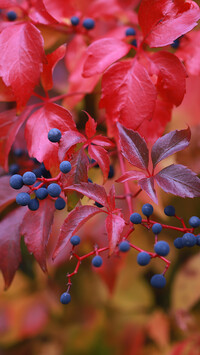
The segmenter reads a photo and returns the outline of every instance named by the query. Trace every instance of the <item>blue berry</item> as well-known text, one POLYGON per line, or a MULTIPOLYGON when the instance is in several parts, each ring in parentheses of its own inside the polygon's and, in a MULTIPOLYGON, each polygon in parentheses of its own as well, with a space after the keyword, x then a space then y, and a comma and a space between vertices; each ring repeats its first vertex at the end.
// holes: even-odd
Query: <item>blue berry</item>
POLYGON ((196 245, 200 246, 200 235, 197 235, 196 238, 196 245))
POLYGON ((88 183, 93 183, 93 182, 89 177, 88 179, 88 183))
POLYGON ((171 47, 175 49, 179 48, 180 44, 180 40, 178 39, 179 38, 175 39, 171 45, 171 47))
POLYGON ((115 174, 114 169, 114 168, 111 164, 110 167, 108 175, 108 179, 110 179, 114 177, 114 172, 115 174))
POLYGON ((85 29, 90 30, 94 28, 95 26, 95 21, 94 20, 90 18, 86 18, 83 22, 83 24, 82 24, 84 28, 87 28, 85 29))
POLYGON ((23 174, 23 183, 26 185, 33 185, 35 183, 36 179, 36 175, 32 172, 29 171, 23 174))
POLYGON ((169 216, 172 217, 170 216, 175 216, 175 210, 174 206, 170 205, 168 207, 167 205, 164 209, 164 211, 165 215, 169 216))
POLYGON ((194 246, 196 243, 196 237, 191 233, 185 233, 182 238, 183 240, 183 246, 190 247, 194 246))
POLYGON ((137 263, 142 266, 148 265, 151 259, 151 256, 146 252, 140 252, 137 256, 137 263))
POLYGON ((69 172, 71 169, 71 163, 68 161, 64 161, 60 163, 60 171, 65 174, 69 172))
POLYGON ((165 277, 161 274, 156 274, 151 278, 151 282, 150 280, 152 286, 156 288, 162 288, 166 285, 166 281, 165 277))
POLYGON ((18 164, 14 163, 15 164, 11 164, 9 167, 9 174, 12 175, 17 174, 19 172, 20 168, 18 164))
POLYGON ((140 214, 138 213, 133 213, 132 215, 131 213, 130 220, 133 224, 140 224, 142 222, 142 218, 140 214))
POLYGON ((17 157, 19 157, 23 156, 24 152, 21 148, 16 148, 13 153, 15 153, 13 154, 17 157))
POLYGON ((92 158, 90 162, 92 165, 95 164, 93 167, 95 168, 99 168, 99 166, 97 162, 93 159, 92 158))
POLYGON ((75 26, 77 26, 79 24, 80 20, 77 16, 72 16, 70 20, 72 25, 75 26))
POLYGON ((137 43, 136 39, 134 39, 131 41, 131 45, 132 45, 136 47, 137 47, 137 43))
POLYGON ((157 254, 161 256, 165 256, 168 255, 168 254, 170 250, 169 244, 167 242, 163 241, 158 241, 154 246, 154 250, 157 254))
POLYGON ((57 210, 61 210, 65 208, 66 204, 65 200, 62 198, 60 197, 59 196, 55 202, 55 207, 57 210))
POLYGON ((66 304, 70 303, 71 299, 71 295, 67 292, 65 292, 61 295, 60 300, 60 301, 62 304, 66 304))
POLYGON ((152 215, 153 211, 153 206, 151 204, 147 203, 143 205, 142 208, 142 212, 145 216, 150 217, 148 216, 152 215))
POLYGON ((25 206, 29 204, 31 200, 31 199, 28 193, 22 192, 20 193, 16 196, 16 200, 17 204, 22 205, 20 206, 25 206))
POLYGON ((153 225, 152 228, 153 233, 157 235, 158 234, 162 231, 162 225, 158 223, 157 223, 153 225))
POLYGON ((71 237, 70 241, 73 246, 75 246, 81 243, 79 242, 81 241, 79 236, 75 235, 71 237))
POLYGON ((200 226, 200 220, 197 216, 193 216, 189 219, 189 223, 191 227, 196 228, 200 226))
POLYGON ((31 199, 30 203, 29 201, 28 207, 31 211, 35 211, 38 210, 39 206, 39 201, 35 198, 36 199, 31 199))
POLYGON ((8 20, 11 21, 15 21, 17 18, 17 14, 13 11, 9 11, 9 13, 8 11, 6 15, 8 20))
POLYGON ((174 242, 174 246, 178 249, 180 249, 184 247, 183 241, 182 237, 179 237, 175 239, 174 242))
POLYGON ((44 187, 42 187, 37 190, 35 192, 36 197, 41 200, 45 199, 48 195, 48 192, 46 188, 44 187))
POLYGON ((48 138, 51 142, 55 143, 60 141, 61 137, 61 132, 60 130, 56 128, 52 128, 48 133, 48 138))
POLYGON ((51 183, 47 188, 47 190, 50 196, 53 197, 58 197, 60 195, 61 191, 61 187, 59 185, 55 183, 51 183))
POLYGON ((122 241, 119 245, 119 250, 122 252, 128 252, 130 249, 130 245, 128 241, 122 241))
POLYGON ((15 189, 19 189, 22 188, 23 184, 23 180, 21 175, 17 174, 13 175, 12 176, 10 179, 10 186, 15 189))
POLYGON ((130 27, 130 28, 127 29, 125 33, 126 36, 132 36, 136 35, 136 33, 135 29, 130 27))
POLYGON ((102 265, 103 261, 101 257, 102 256, 96 255, 92 260, 92 265, 95 267, 100 267, 102 265))
POLYGON ((100 208, 105 207, 103 205, 95 201, 94 205, 100 208))

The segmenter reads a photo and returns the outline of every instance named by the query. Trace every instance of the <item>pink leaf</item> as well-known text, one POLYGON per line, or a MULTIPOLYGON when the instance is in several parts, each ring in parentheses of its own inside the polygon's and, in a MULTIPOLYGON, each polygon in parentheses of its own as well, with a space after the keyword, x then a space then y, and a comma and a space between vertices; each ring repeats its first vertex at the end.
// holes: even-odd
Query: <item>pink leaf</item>
POLYGON ((93 183, 89 183, 89 184, 85 182, 81 182, 80 184, 74 184, 73 186, 69 186, 64 189, 67 190, 71 190, 76 191, 82 194, 99 203, 106 207, 108 207, 108 204, 106 192, 103 186, 93 183))
POLYGON ((150 47, 156 47, 165 46, 172 43, 175 39, 188 32, 196 26, 198 21, 200 17, 200 13, 199 6, 193 1, 175 0, 165 0, 161 1, 155 0, 142 0, 139 10, 138 17, 139 15, 139 23, 142 29, 143 34, 145 42, 149 44, 150 47))
POLYGON ((176 52, 176 56, 182 61, 183 61, 188 73, 191 75, 200 75, 200 44, 199 46, 200 40, 200 32, 199 30, 197 31, 193 31, 187 34, 186 38, 182 38, 180 43, 180 47, 176 52))
POLYGON ((32 0, 31 3, 32 6, 31 7, 28 14, 30 19, 35 23, 37 23, 45 25, 56 24, 57 22, 54 18, 50 16, 50 15, 47 11, 43 3, 43 1, 39 0, 32 0))
POLYGON ((83 76, 88 77, 92 76, 96 74, 100 74, 109 66, 113 63, 127 54, 131 48, 130 45, 118 39, 114 38, 104 38, 98 40, 94 42, 89 46, 87 50, 87 54, 85 62, 83 69, 83 76))
POLYGON ((168 193, 171 193, 178 196, 185 197, 189 197, 191 198, 200 196, 200 180, 194 172, 182 165, 179 164, 175 165, 173 164, 163 169, 157 174, 155 175, 155 179, 158 184, 162 189, 168 193))
POLYGON ((119 124, 117 126, 118 128, 122 153, 127 160, 133 165, 141 169, 146 169, 148 168, 149 156, 149 152, 145 141, 139 134, 139 133, 134 131, 130 129, 128 129, 119 124))
POLYGON ((20 233, 19 228, 20 230, 20 225, 25 214, 27 210, 23 207, 24 208, 20 207, 13 211, 8 214, 0 223, 0 268, 3 274, 5 282, 5 290, 9 287, 13 279, 15 273, 19 266, 21 259, 20 239, 21 239, 20 233))
POLYGON ((77 184, 81 182, 87 182, 88 178, 88 173, 87 175, 88 170, 89 162, 87 155, 82 148, 81 149, 74 153, 70 161, 72 167, 70 172, 66 174, 62 174, 62 182, 64 187, 74 185, 72 184, 77 184))
POLYGON ((140 180, 144 178, 146 178, 146 177, 145 173, 139 171, 131 170, 133 171, 128 171, 124 173, 121 177, 116 180, 116 182, 121 183, 131 180, 140 180))
POLYGON ((103 147, 93 145, 89 145, 88 150, 88 152, 92 159, 94 159, 99 165, 103 173, 104 180, 104 184, 106 180, 107 180, 110 167, 110 161, 108 153, 103 147))
POLYGON ((108 203, 109 205, 111 210, 113 211, 115 208, 115 189, 114 185, 112 185, 108 195, 108 203))
POLYGON ((152 177, 148 178, 146 178, 139 181, 138 183, 142 190, 144 190, 153 201, 157 204, 158 204, 158 202, 155 189, 154 186, 154 178, 152 177))
POLYGON ((96 132, 97 121, 96 123, 95 120, 85 111, 84 111, 88 117, 88 121, 86 123, 85 128, 85 132, 88 138, 90 138, 94 136, 96 132))
POLYGON ((77 131, 67 131, 62 135, 59 146, 58 156, 60 161, 61 161, 64 159, 65 155, 71 147, 77 144, 78 143, 83 143, 87 140, 86 139, 82 134, 77 131))
POLYGON ((59 237, 55 250, 53 254, 53 259, 55 259, 60 252, 64 249, 65 249, 69 242, 71 237, 80 229, 83 224, 84 224, 91 218, 95 215, 102 212, 98 207, 92 206, 88 206, 83 206, 77 207, 69 213, 62 226, 61 229, 59 237))
POLYGON ((43 62, 45 57, 43 47, 43 39, 39 30, 29 22, 24 23, 18 23, 4 29, 0 35, 0 50, 1 54, 0 59, 0 75, 7 86, 11 86, 12 89, 19 106, 24 106, 30 97, 35 87, 38 83, 43 66, 43 62))
POLYGON ((115 145, 109 138, 99 135, 95 136, 92 140, 92 143, 100 146, 107 147, 114 147, 115 145))
POLYGON ((109 120, 114 122, 118 121, 128 128, 137 129, 142 122, 151 118, 155 107, 156 97, 156 90, 145 68, 140 63, 128 60, 113 64, 104 74, 102 80, 102 92, 100 104, 101 108, 105 108, 109 120))
POLYGON ((46 249, 51 230, 55 210, 54 201, 48 199, 45 200, 40 202, 40 206, 38 210, 33 212, 34 211, 28 211, 25 215, 20 229, 21 233, 24 237, 24 240, 29 252, 33 254, 35 258, 38 262, 43 271, 47 271, 46 260, 46 249))
MULTIPOLYGON (((7 206, 14 202, 15 202, 16 197, 19 192, 19 190, 15 190, 12 188, 11 187, 9 182, 10 180, 10 176, 3 176, 1 177, 0 178, 0 187, 1 185, 0 194, 0 211, 4 210, 7 206)), ((29 189, 28 188, 24 186, 21 190, 20 188, 20 192, 25 192, 29 189)))
POLYGON ((186 128, 188 129, 177 131, 179 130, 176 130, 164 135, 164 136, 159 138, 154 144, 152 148, 151 155, 154 168, 161 160, 162 160, 173 154, 186 148, 189 144, 191 137, 191 132, 189 128, 186 128))
POLYGON ((125 225, 125 222, 123 218, 118 215, 111 214, 110 213, 106 219, 106 228, 108 236, 109 244, 109 254, 113 254, 112 253, 115 249, 116 246, 120 239, 121 234, 125 225))

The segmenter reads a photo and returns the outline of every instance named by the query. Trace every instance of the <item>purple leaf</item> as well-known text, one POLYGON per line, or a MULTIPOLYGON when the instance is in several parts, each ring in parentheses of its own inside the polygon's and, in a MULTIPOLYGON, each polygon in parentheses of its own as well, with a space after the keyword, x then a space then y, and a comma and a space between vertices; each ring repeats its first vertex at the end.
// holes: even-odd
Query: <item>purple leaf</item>
POLYGON ((106 219, 106 228, 108 236, 109 244, 109 254, 112 254, 119 240, 124 227, 125 226, 125 222, 123 218, 118 215, 111 214, 110 213, 106 219))
POLYGON ((191 136, 191 132, 189 126, 187 129, 178 131, 178 130, 173 131, 169 133, 158 139, 155 143, 152 148, 151 155, 154 168, 161 160, 162 160, 173 154, 186 148, 189 144, 191 136))
POLYGON ((76 131, 68 131, 64 133, 60 141, 59 146, 58 156, 60 161, 64 161, 63 160, 65 157, 65 155, 70 148, 74 145, 78 143, 82 143, 86 141, 86 139, 83 135, 76 131))
POLYGON ((175 165, 173 164, 163 169, 157 174, 156 173, 155 178, 159 186, 165 191, 169 193, 183 197, 189 197, 191 198, 200 196, 200 180, 194 172, 182 165, 179 164, 175 165))
POLYGON ((138 132, 131 130, 133 129, 128 129, 118 123, 117 125, 119 133, 121 150, 122 150, 122 153, 127 160, 133 165, 143 170, 148 168, 149 157, 149 153, 145 140, 140 136, 138 132))
POLYGON ((148 178, 146 178, 139 181, 138 183, 142 190, 144 190, 155 203, 158 204, 158 202, 156 192, 154 186, 154 178, 152 177, 148 178))
POLYGON ((140 180, 144 178, 146 178, 146 177, 145 173, 144 173, 140 171, 132 170, 133 171, 128 171, 124 173, 121 177, 116 180, 116 182, 121 183, 131 180, 140 180))

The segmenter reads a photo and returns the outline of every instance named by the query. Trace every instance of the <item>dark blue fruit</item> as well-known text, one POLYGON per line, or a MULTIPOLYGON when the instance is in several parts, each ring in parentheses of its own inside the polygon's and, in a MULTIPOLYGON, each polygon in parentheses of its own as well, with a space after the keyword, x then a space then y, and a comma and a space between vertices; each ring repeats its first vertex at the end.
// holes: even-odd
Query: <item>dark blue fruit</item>
POLYGON ((60 195, 61 191, 61 187, 59 185, 55 183, 51 183, 47 188, 47 190, 50 196, 53 197, 58 197, 60 195))
POLYGON ((140 252, 137 256, 137 263, 142 266, 148 265, 151 259, 151 256, 146 252, 140 252))
POLYGON ((31 199, 28 193, 22 192, 20 193, 16 196, 16 200, 17 204, 22 205, 20 206, 25 206, 29 204, 31 200, 31 199))
POLYGON ((29 172, 25 172, 23 175, 23 183, 26 185, 33 185, 35 183, 36 179, 36 175, 32 172, 28 171, 29 172))
POLYGON ((132 36, 136 35, 136 33, 135 29, 130 27, 130 28, 127 29, 125 33, 126 36, 132 36))
POLYGON ((100 208, 105 207, 103 205, 95 201, 94 205, 100 208))
POLYGON ((13 175, 12 176, 10 179, 10 186, 15 189, 19 189, 22 188, 23 184, 23 180, 21 175, 17 174, 13 175))
POLYGON ((153 225, 152 228, 153 233, 157 235, 158 234, 162 231, 162 225, 158 223, 157 223, 153 225))
POLYGON ((19 172, 20 168, 18 164, 14 163, 15 164, 11 164, 9 167, 9 174, 12 175, 17 174, 19 172))
POLYGON ((68 292, 64 292, 61 296, 60 298, 60 302, 63 304, 68 304, 71 300, 71 296, 68 292))
POLYGON ((143 205, 142 208, 142 212, 145 216, 150 217, 148 216, 152 215, 153 211, 153 206, 151 204, 147 203, 143 205))
POLYGON ((92 265, 95 267, 100 267, 102 265, 103 261, 101 257, 102 256, 96 255, 92 260, 92 265))
POLYGON ((62 198, 60 197, 59 196, 55 202, 55 207, 57 210, 61 210, 65 208, 66 204, 65 200, 62 198))
POLYGON ((75 26, 77 26, 79 24, 80 20, 77 16, 72 16, 70 20, 72 25, 75 26))
POLYGON ((197 216, 193 216, 189 219, 189 223, 191 227, 196 228, 200 226, 200 220, 197 216))
POLYGON ((132 215, 131 213, 130 220, 133 224, 140 224, 142 222, 142 218, 140 214, 138 213, 133 213, 132 215))
POLYGON ((35 211, 38 210, 39 206, 39 201, 35 198, 36 199, 31 199, 30 203, 29 201, 28 207, 31 211, 35 211))
POLYGON ((156 274, 151 278, 151 282, 150 280, 152 286, 156 288, 162 288, 166 285, 166 281, 165 277, 161 274, 156 274))
POLYGON ((48 133, 48 138, 51 142, 55 143, 60 141, 61 137, 61 132, 60 130, 56 128, 52 128, 48 133))
POLYGON ((8 11, 6 15, 8 20, 11 21, 15 21, 17 18, 17 14, 13 11, 9 11, 9 13, 8 11))
POLYGON ((121 241, 123 242, 119 243, 119 250, 122 252, 128 252, 130 249, 130 245, 128 241, 121 241))
POLYGON ((156 253, 161 256, 165 256, 168 255, 168 254, 170 250, 169 244, 167 242, 163 241, 159 241, 154 245, 154 249, 155 253, 156 253))
POLYGON ((68 161, 64 161, 60 163, 60 171, 65 174, 69 172, 71 169, 71 163, 68 161))
POLYGON ((70 241, 73 246, 75 246, 81 243, 79 242, 81 241, 79 236, 75 235, 71 237, 70 241))
POLYGON ((175 215, 175 210, 174 206, 170 205, 168 207, 167 205, 164 209, 164 213, 168 216, 170 216, 170 217, 175 215))
POLYGON ((41 200, 45 199, 48 195, 48 192, 46 188, 44 187, 43 187, 39 188, 39 189, 35 191, 36 197, 41 200))
POLYGON ((182 237, 179 237, 175 239, 174 242, 174 246, 178 249, 180 249, 184 247, 184 245, 182 237))
POLYGON ((95 26, 95 21, 94 20, 90 18, 86 18, 83 22, 82 24, 84 28, 87 28, 85 29, 90 30, 94 28, 95 26))
POLYGON ((193 247, 196 243, 196 237, 191 233, 185 233, 182 238, 183 242, 183 246, 189 247, 193 247))
POLYGON ((108 175, 108 179, 110 179, 114 177, 114 172, 115 174, 114 169, 114 168, 111 164, 110 166, 108 175))

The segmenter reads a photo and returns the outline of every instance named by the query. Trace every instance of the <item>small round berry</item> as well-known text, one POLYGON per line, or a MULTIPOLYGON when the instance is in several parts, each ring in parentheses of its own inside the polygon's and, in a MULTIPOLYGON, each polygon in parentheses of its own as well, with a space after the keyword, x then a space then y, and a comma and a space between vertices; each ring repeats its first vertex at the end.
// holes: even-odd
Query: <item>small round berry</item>
POLYGON ((68 161, 64 161, 60 163, 60 171, 65 174, 69 172, 71 169, 71 163, 68 161))
POLYGON ((96 255, 92 260, 92 265, 95 267, 100 267, 102 265, 103 261, 104 260, 100 257, 102 256, 96 255))
POLYGON ((108 175, 108 179, 109 179, 113 178, 115 173, 114 168, 111 164, 110 166, 108 175))
POLYGON ((15 164, 11 164, 9 167, 9 175, 13 175, 18 173, 20 169, 20 168, 18 164, 14 163, 15 164))
POLYGON ((200 226, 200 220, 197 216, 193 216, 189 219, 189 223, 191 227, 196 228, 200 226))
POLYGON ((32 172, 28 171, 29 172, 25 172, 23 175, 23 183, 26 185, 33 185, 35 183, 36 179, 36 175, 32 172))
POLYGON ((122 241, 119 245, 119 250, 122 252, 128 252, 130 250, 130 246, 129 242, 125 240, 126 241, 122 241))
POLYGON ((137 263, 142 266, 148 265, 151 259, 151 256, 146 252, 140 252, 137 256, 137 263))
POLYGON ((131 41, 131 45, 134 45, 132 46, 137 47, 137 43, 136 39, 134 39, 131 41))
POLYGON ((71 237, 70 241, 73 246, 75 246, 79 244, 80 244, 81 239, 80 238, 79 236, 75 235, 71 237))
POLYGON ((174 246, 178 249, 180 249, 184 247, 183 241, 182 237, 179 237, 175 239, 174 242, 174 246))
POLYGON ((24 153, 24 151, 20 148, 16 148, 13 153, 15 153, 13 154, 17 157, 22 157, 24 153))
POLYGON ((67 292, 65 292, 61 295, 60 300, 60 301, 62 304, 66 304, 70 303, 71 299, 71 295, 67 292))
POLYGON ((88 179, 88 183, 93 183, 93 182, 89 177, 88 179))
POLYGON ((35 192, 36 197, 41 200, 45 199, 48 195, 48 192, 46 188, 44 187, 42 187, 37 190, 35 192))
POLYGON ((132 36, 136 35, 136 33, 135 29, 130 27, 131 28, 129 28, 125 31, 125 35, 128 36, 132 36))
POLYGON ((175 49, 179 48, 180 44, 180 40, 178 39, 179 38, 175 39, 171 45, 171 47, 175 49))
POLYGON ((17 204, 22 205, 20 206, 25 206, 29 204, 31 200, 31 199, 28 193, 22 192, 20 193, 16 196, 16 200, 17 204))
POLYGON ((100 208, 105 207, 103 205, 95 201, 94 205, 100 208))
POLYGON ((52 128, 48 133, 48 138, 51 142, 55 143, 60 141, 61 137, 61 132, 60 130, 56 128, 52 128))
POLYGON ((97 162, 93 159, 92 158, 90 162, 93 166, 93 164, 95 165, 92 167, 96 168, 99 168, 99 166, 97 162))
POLYGON ((197 235, 196 238, 196 245, 200 246, 200 235, 197 235))
POLYGON ((10 186, 15 189, 19 189, 22 188, 23 184, 23 180, 21 175, 17 174, 13 175, 12 176, 10 179, 10 186))
POLYGON ((157 223, 153 225, 152 228, 153 233, 157 235, 158 234, 162 231, 162 225, 158 223, 157 223))
POLYGON ((165 277, 161 274, 156 274, 151 278, 151 282, 150 280, 152 286, 156 288, 162 288, 166 285, 166 281, 165 277))
POLYGON ((169 244, 167 242, 163 241, 159 241, 154 245, 154 249, 155 253, 156 253, 161 256, 165 256, 168 255, 168 254, 170 250, 169 244))
POLYGON ((17 18, 17 14, 13 11, 9 11, 9 13, 8 11, 6 15, 8 20, 11 21, 15 21, 17 18))
POLYGON ((130 220, 133 224, 140 224, 142 222, 142 218, 140 214, 138 213, 133 213, 132 215, 131 213, 130 220))
POLYGON ((60 197, 59 196, 55 202, 55 207, 57 210, 61 210, 65 208, 66 204, 65 200, 62 198, 60 197))
POLYGON ((191 233, 185 233, 182 238, 183 240, 183 246, 189 247, 193 247, 196 243, 196 237, 191 233))
POLYGON ((35 211, 38 210, 39 206, 39 202, 35 197, 33 200, 32 198, 28 205, 28 207, 31 211, 35 211))
POLYGON ((90 18, 86 18, 86 20, 85 18, 82 24, 85 29, 90 30, 94 28, 95 26, 95 22, 94 20, 90 18))
POLYGON ((142 212, 145 216, 150 217, 148 216, 152 215, 153 211, 153 206, 151 204, 147 203, 143 205, 142 208, 142 212))
POLYGON ((72 16, 70 20, 72 25, 75 26, 77 26, 78 25, 80 21, 79 17, 75 16, 72 16))
POLYGON ((175 210, 174 206, 170 205, 168 207, 167 205, 164 209, 164 211, 165 215, 170 216, 168 217, 175 216, 175 210))
POLYGON ((60 195, 61 191, 61 187, 59 185, 55 183, 51 183, 47 188, 47 190, 50 196, 53 197, 58 197, 60 195))

